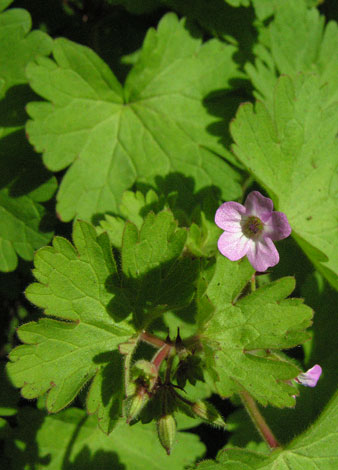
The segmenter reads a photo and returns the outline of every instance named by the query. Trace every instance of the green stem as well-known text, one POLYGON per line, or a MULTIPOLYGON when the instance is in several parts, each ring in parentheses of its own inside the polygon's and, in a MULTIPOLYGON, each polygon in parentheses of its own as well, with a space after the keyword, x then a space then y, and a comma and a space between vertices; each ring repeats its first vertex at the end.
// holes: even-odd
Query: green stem
POLYGON ((261 414, 255 401, 247 391, 243 391, 239 393, 239 394, 243 404, 245 408, 253 422, 257 430, 271 449, 277 448, 281 446, 275 437, 265 420, 261 414))

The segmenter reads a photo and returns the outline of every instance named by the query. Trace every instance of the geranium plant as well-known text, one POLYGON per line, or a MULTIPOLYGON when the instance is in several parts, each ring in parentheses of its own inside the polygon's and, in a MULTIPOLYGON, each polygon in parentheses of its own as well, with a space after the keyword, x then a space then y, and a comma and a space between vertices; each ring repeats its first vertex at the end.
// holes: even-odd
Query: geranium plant
POLYGON ((174 0, 113 0, 52 2, 0 0, 0 183, 0 279, 2 314, 0 397, 0 444, 5 467, 10 470, 49 469, 183 470, 308 469, 332 470, 338 467, 337 435, 338 412, 336 352, 338 267, 337 248, 337 148, 338 30, 329 1, 201 0, 182 2, 174 0))

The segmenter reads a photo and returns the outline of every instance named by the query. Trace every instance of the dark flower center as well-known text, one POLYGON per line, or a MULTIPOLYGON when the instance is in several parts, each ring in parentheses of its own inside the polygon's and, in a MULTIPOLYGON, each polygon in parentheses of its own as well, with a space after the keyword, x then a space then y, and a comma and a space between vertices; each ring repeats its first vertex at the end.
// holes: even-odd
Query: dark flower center
POLYGON ((258 217, 254 216, 249 216, 244 222, 243 226, 243 231, 246 236, 251 238, 255 238, 260 235, 263 229, 263 223, 258 217))

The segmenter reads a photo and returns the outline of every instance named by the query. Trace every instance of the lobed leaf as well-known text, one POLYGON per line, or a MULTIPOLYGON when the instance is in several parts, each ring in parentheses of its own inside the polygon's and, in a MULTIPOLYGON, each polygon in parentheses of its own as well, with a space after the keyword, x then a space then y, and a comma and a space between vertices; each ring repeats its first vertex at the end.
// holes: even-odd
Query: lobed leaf
MULTIPOLYGON (((106 214, 103 220, 100 221, 100 226, 96 228, 99 231, 106 231, 114 247, 121 248, 125 221, 130 221, 140 230, 145 216, 152 211, 157 213, 164 209, 170 209, 173 213, 180 226, 186 227, 187 231, 186 249, 195 256, 203 257, 204 256, 209 257, 215 254, 217 250, 217 240, 220 234, 220 230, 214 222, 214 215, 218 206, 217 196, 213 188, 201 192, 193 195, 188 186, 183 190, 175 189, 164 194, 159 189, 160 197, 155 191, 150 190, 144 195, 139 191, 134 192, 128 191, 123 193, 119 211, 121 215, 114 215, 106 214), (183 207, 182 200, 183 198, 185 202, 183 207)), ((179 187, 182 180, 178 175, 172 175, 172 181, 175 182, 175 186, 179 187)))
POLYGON ((44 319, 25 324, 18 329, 19 337, 24 344, 11 351, 8 371, 13 384, 22 389, 22 395, 27 398, 36 398, 47 393, 47 409, 51 412, 56 412, 68 405, 77 395, 87 382, 93 379, 87 399, 87 409, 89 413, 97 413, 100 426, 107 434, 111 431, 120 415, 124 391, 122 358, 117 350, 119 345, 165 312, 182 308, 190 302, 194 291, 197 264, 189 259, 179 259, 186 239, 186 230, 178 229, 171 213, 165 211, 155 215, 149 212, 139 232, 133 224, 127 223, 124 231, 122 253, 122 272, 117 271, 108 237, 104 232, 99 236, 90 224, 80 221, 75 224, 73 234, 74 245, 60 237, 54 237, 53 246, 40 249, 36 254, 34 274, 38 282, 27 287, 26 295, 34 304, 44 309, 45 314, 57 319, 44 319))
POLYGON ((180 258, 187 236, 186 229, 178 228, 171 212, 163 211, 156 215, 149 212, 139 232, 135 224, 127 223, 125 229, 123 237, 122 253, 123 289, 127 289, 128 301, 131 305, 130 309, 135 312, 135 320, 139 328, 143 328, 151 323, 153 319, 165 312, 178 309, 188 304, 191 300, 195 289, 194 282, 197 276, 197 262, 187 258, 180 258))
MULTIPOLYGON (((214 308, 204 320, 205 324, 201 337, 209 370, 214 379, 216 389, 221 396, 226 397, 245 389, 263 405, 270 403, 277 407, 294 406, 295 388, 286 382, 298 376, 299 370, 294 363, 275 353, 278 349, 290 348, 307 340, 308 336, 304 330, 311 324, 312 310, 297 299, 285 299, 295 288, 294 278, 284 278, 266 285, 247 295, 238 299, 239 295, 253 274, 253 270, 247 259, 235 264, 224 257, 218 256, 214 274, 205 291, 205 297, 214 308)), ((201 302, 201 310, 206 307, 201 302)))
POLYGON ((119 207, 119 212, 121 216, 106 214, 104 219, 100 221, 100 226, 96 228, 99 232, 106 231, 114 247, 121 249, 122 245, 122 241, 125 224, 125 221, 130 221, 139 229, 141 228, 145 215, 152 210, 156 212, 163 208, 156 193, 152 190, 150 190, 144 195, 139 191, 134 192, 130 191, 125 191, 122 196, 121 203, 119 207))
MULTIPOLYGON (((329 103, 333 103, 338 99, 337 91, 338 61, 336 52, 338 45, 338 30, 336 21, 330 21, 325 27, 325 18, 321 16, 316 8, 308 8, 307 0, 300 0, 296 2, 289 0, 277 2, 273 5, 275 15, 267 30, 269 40, 262 36, 263 42, 256 45, 254 49, 256 57, 254 64, 247 63, 245 69, 257 91, 255 94, 258 99, 262 99, 271 110, 273 103, 273 92, 277 79, 277 75, 287 74, 295 77, 297 73, 312 72, 318 74, 320 86, 326 85, 329 103)), ((273 2, 269 2, 271 7, 273 2)))
POLYGON ((111 306, 114 294, 109 287, 116 269, 109 242, 105 234, 97 236, 94 228, 85 222, 76 222, 73 235, 74 246, 61 237, 56 237, 53 242, 53 246, 40 249, 36 254, 34 275, 38 281, 27 288, 26 293, 28 299, 44 309, 45 313, 59 319, 45 319, 25 324, 18 329, 19 337, 25 344, 16 348, 11 352, 8 367, 9 376, 16 387, 21 387, 23 396, 27 398, 36 398, 48 392, 47 401, 47 409, 51 412, 59 411, 70 403, 89 380, 95 376, 90 393, 89 411, 93 413, 98 411, 100 425, 108 433, 120 415, 123 390, 122 379, 122 363, 117 351, 118 344, 126 340, 135 331, 127 320, 120 322, 111 306), (107 390, 107 380, 110 384, 107 390))
POLYGON ((137 181, 153 185, 156 176, 176 172, 195 178, 196 190, 215 184, 222 189, 222 198, 235 198, 240 195, 239 174, 218 155, 231 155, 206 128, 214 121, 203 102, 204 98, 216 90, 231 90, 230 81, 239 74, 232 57, 236 50, 233 46, 226 45, 216 40, 209 41, 203 44, 197 32, 190 33, 185 21, 179 21, 174 14, 168 14, 161 20, 157 31, 150 29, 146 37, 138 60, 128 76, 124 90, 106 64, 89 49, 64 39, 59 39, 54 42, 53 52, 54 60, 48 59, 38 60, 26 69, 33 90, 48 101, 28 104, 27 110, 32 119, 26 125, 30 141, 43 156, 46 166, 53 171, 58 171, 71 165, 63 179, 57 198, 57 209, 63 221, 71 220, 75 216, 88 220, 94 215, 109 211, 118 212, 123 192, 137 181))
POLYGON ((294 79, 286 76, 280 78, 274 92, 274 108, 271 115, 262 103, 258 102, 254 106, 248 103, 241 106, 231 127, 231 131, 235 141, 234 151, 238 157, 255 177, 266 189, 274 200, 276 208, 286 214, 292 229, 293 236, 310 259, 329 281, 334 286, 338 287, 338 253, 336 249, 338 204, 337 193, 337 159, 338 153, 336 139, 338 109, 336 105, 328 105, 327 89, 321 85, 318 77, 311 75, 301 75, 294 79))

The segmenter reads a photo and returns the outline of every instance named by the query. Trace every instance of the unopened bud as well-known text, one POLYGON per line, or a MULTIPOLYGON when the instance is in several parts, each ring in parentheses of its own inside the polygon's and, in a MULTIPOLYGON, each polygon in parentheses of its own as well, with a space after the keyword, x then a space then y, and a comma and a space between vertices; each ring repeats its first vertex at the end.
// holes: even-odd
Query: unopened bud
POLYGON ((164 415, 158 420, 157 425, 158 436, 161 444, 166 451, 168 455, 170 455, 174 440, 176 432, 176 422, 173 415, 164 415))
POLYGON ((220 414, 213 405, 207 402, 199 400, 191 406, 193 412, 198 416, 212 425, 216 426, 225 427, 226 424, 220 414))
POLYGON ((146 387, 150 392, 155 385, 158 377, 158 372, 156 366, 152 363, 148 361, 144 360, 138 360, 133 366, 131 372, 134 380, 141 380, 146 387))
POLYGON ((128 424, 132 421, 137 418, 144 407, 148 402, 150 398, 145 388, 144 387, 140 387, 136 394, 130 399, 130 404, 127 416, 127 422, 128 424))

